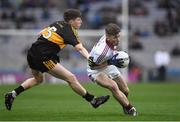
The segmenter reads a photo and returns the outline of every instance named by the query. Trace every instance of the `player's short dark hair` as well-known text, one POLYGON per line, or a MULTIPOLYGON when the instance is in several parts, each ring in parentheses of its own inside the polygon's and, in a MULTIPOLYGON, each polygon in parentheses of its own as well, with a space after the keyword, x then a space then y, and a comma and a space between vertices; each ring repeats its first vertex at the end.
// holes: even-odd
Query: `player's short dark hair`
POLYGON ((65 21, 68 22, 70 21, 68 20, 72 20, 78 18, 76 17, 81 17, 81 12, 79 10, 75 9, 67 9, 64 13, 64 15, 63 16, 65 21))
POLYGON ((116 24, 111 23, 107 25, 105 29, 106 34, 111 35, 117 35, 120 31, 121 30, 119 26, 116 24))

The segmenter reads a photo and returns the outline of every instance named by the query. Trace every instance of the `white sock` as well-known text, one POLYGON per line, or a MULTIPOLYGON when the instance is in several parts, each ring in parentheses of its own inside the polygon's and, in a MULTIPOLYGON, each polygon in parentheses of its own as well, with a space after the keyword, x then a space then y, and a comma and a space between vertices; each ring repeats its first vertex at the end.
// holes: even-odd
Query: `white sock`
POLYGON ((18 95, 17 94, 13 89, 12 94, 12 95, 14 98, 18 95))

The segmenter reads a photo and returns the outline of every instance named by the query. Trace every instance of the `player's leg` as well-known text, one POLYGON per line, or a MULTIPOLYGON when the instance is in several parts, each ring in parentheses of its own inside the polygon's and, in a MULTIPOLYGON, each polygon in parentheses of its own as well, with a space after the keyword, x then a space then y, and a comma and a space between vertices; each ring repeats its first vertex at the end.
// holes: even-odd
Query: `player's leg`
MULTIPOLYGON (((126 96, 127 97, 128 97, 129 91, 129 89, 126 82, 122 76, 120 75, 112 80, 116 81, 116 83, 117 83, 119 88, 126 96)), ((128 114, 127 110, 125 110, 127 109, 123 107, 124 114, 128 114)))
POLYGON ((104 87, 109 89, 112 93, 115 98, 122 106, 128 106, 129 104, 129 102, 125 95, 120 91, 116 82, 111 79, 104 73, 99 73, 96 78, 96 82, 100 85, 104 87))
POLYGON ((100 85, 104 87, 109 89, 112 93, 114 97, 123 107, 123 108, 127 108, 125 109, 129 111, 127 112, 132 112, 128 114, 135 116, 137 115, 135 108, 131 105, 129 101, 123 92, 119 90, 119 88, 116 82, 111 79, 104 73, 99 73, 96 77, 96 82, 100 85))
POLYGON ((75 92, 80 95, 83 96, 86 94, 86 90, 82 87, 76 78, 76 76, 69 71, 60 64, 58 62, 55 67, 47 72, 57 78, 67 81, 68 83, 75 92))
MULTIPOLYGON (((119 88, 126 96, 128 99, 129 90, 128 86, 122 75, 117 68, 118 67, 110 66, 109 66, 106 71, 106 72, 109 76, 109 77, 115 81, 116 81, 117 84, 119 88)), ((125 114, 131 114, 136 113, 137 114, 136 110, 133 106, 132 110, 125 109, 127 108, 122 106, 125 114)))
POLYGON ((93 105, 93 107, 97 108, 97 107, 105 102, 109 99, 109 96, 102 96, 97 98, 93 95, 87 92, 85 88, 79 83, 75 75, 73 74, 61 65, 62 64, 57 63, 54 68, 48 71, 48 73, 52 75, 57 78, 65 80, 73 90, 74 91, 78 94, 84 98, 93 105))
POLYGON ((122 76, 123 75, 120 75, 112 80, 116 81, 116 83, 117 83, 119 88, 126 96, 127 97, 128 97, 129 91, 129 90, 128 86, 126 82, 122 76))
POLYGON ((36 70, 31 69, 31 70, 33 77, 28 79, 21 84, 21 85, 25 90, 30 88, 43 82, 43 74, 40 72, 36 70))
POLYGON ((26 80, 18 87, 11 92, 5 94, 5 105, 8 110, 11 110, 12 104, 16 96, 17 96, 24 91, 42 82, 43 80, 43 76, 41 72, 31 69, 33 77, 26 80))

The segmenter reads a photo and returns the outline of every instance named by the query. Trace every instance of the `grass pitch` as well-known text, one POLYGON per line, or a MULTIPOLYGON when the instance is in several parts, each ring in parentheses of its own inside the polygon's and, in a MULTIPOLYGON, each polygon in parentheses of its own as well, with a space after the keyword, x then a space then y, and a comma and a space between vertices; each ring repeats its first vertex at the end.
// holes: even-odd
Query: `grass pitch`
MULTIPOLYGON (((0 85, 0 121, 6 121, 4 120, 12 121, 14 120, 19 121, 54 121, 146 121, 150 120, 157 121, 166 121, 170 120, 173 121, 180 120, 180 84, 176 83, 156 83, 150 84, 129 84, 130 94, 129 98, 136 107, 140 115, 136 117, 126 116, 124 115, 120 106, 111 95, 109 101, 99 108, 95 109, 91 107, 91 105, 79 96, 72 91, 69 86, 65 85, 57 84, 56 85, 44 84, 35 87, 26 91, 15 99, 12 110, 11 111, 7 111, 4 106, 4 94, 18 86, 19 85, 0 85)), ((111 94, 109 91, 97 85, 92 83, 88 84, 82 84, 88 91, 97 95, 102 95, 111 94)))

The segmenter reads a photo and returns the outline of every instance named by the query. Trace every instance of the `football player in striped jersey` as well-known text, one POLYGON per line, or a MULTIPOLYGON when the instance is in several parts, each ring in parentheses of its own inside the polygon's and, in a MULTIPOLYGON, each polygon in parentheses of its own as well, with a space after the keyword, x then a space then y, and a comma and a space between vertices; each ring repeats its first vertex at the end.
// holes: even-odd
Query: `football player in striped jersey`
POLYGON ((120 64, 124 62, 120 59, 116 59, 116 56, 118 55, 115 54, 116 48, 117 47, 120 40, 120 28, 115 24, 111 23, 107 25, 105 29, 105 35, 102 36, 98 42, 93 48, 90 53, 90 57, 88 61, 88 65, 89 64, 87 68, 88 75, 91 80, 104 87, 109 89, 112 93, 114 97, 120 104, 123 108, 125 114, 131 115, 133 116, 137 116, 137 112, 136 110, 129 101, 127 97, 128 97, 129 89, 122 75, 117 68, 117 67, 121 68, 121 66, 120 64))

